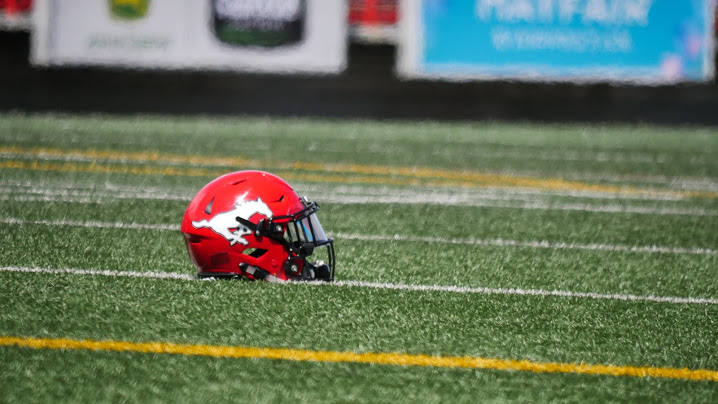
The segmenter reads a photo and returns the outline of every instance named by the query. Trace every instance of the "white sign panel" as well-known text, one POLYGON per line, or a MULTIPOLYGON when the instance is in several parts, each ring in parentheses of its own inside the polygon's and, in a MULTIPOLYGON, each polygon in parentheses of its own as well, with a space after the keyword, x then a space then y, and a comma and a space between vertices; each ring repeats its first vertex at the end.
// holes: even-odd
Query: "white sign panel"
POLYGON ((38 0, 35 5, 32 59, 36 65, 99 65, 149 68, 238 70, 266 72, 302 72, 337 73, 344 69, 346 62, 346 5, 344 1, 328 0, 38 0))

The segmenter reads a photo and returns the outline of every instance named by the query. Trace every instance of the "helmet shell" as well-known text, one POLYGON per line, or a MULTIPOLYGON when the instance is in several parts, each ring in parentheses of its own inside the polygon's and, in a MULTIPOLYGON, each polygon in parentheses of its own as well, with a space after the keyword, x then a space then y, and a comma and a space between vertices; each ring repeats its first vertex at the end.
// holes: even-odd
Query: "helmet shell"
POLYGON ((305 207, 301 199, 288 183, 273 174, 260 171, 240 171, 224 175, 212 181, 200 190, 187 207, 181 225, 181 230, 191 259, 197 269, 199 276, 229 276, 236 275, 255 278, 241 270, 240 263, 265 270, 281 281, 288 280, 283 267, 292 254, 283 241, 261 235, 249 226, 242 225, 242 219, 256 226, 260 220, 293 214, 300 211, 305 207))

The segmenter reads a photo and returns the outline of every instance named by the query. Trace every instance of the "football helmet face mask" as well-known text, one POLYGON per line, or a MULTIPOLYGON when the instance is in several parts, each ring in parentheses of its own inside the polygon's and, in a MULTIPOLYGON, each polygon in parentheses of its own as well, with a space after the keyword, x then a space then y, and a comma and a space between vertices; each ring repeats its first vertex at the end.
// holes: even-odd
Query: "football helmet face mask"
POLYGON ((319 205, 298 196, 291 186, 277 176, 262 171, 241 171, 224 175, 214 180, 201 189, 187 207, 182 222, 181 228, 190 257, 197 269, 199 277, 240 277, 278 282, 293 280, 315 280, 330 281, 334 279, 335 258, 333 240, 327 237, 316 215, 319 205), (311 261, 307 258, 321 252, 326 253, 326 260, 311 261))

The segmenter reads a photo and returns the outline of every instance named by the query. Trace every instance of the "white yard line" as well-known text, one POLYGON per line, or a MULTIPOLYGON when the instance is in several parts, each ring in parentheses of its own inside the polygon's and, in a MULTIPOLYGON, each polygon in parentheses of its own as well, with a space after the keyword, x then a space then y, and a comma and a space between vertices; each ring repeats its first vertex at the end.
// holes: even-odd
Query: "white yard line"
POLYGON ((699 208, 678 208, 635 206, 627 206, 615 204, 605 205, 555 203, 542 201, 500 201, 476 199, 459 196, 441 195, 419 196, 407 196, 403 195, 389 196, 366 196, 324 195, 321 202, 341 204, 364 204, 368 203, 387 204, 427 204, 457 206, 504 208, 535 210, 546 210, 575 211, 601 213, 619 213, 663 215, 714 216, 718 216, 718 211, 699 208))
MULTIPOLYGON (((444 187, 428 186, 406 188, 398 187, 356 185, 303 183, 299 182, 294 185, 298 192, 308 192, 322 195, 329 194, 368 196, 397 195, 455 195, 480 199, 503 200, 534 200, 538 197, 569 197, 591 199, 622 200, 667 201, 681 201, 686 199, 680 196, 668 195, 634 194, 618 194, 614 192, 605 192, 581 190, 581 191, 565 189, 548 190, 514 187, 509 188, 495 187, 490 187, 475 189, 448 189, 444 187)), ((55 182, 47 183, 42 181, 34 182, 24 182, 0 180, 0 192, 7 193, 58 192, 58 190, 99 193, 108 192, 120 192, 128 195, 135 194, 169 194, 178 197, 190 199, 200 188, 188 188, 180 190, 175 188, 171 191, 165 188, 146 186, 133 186, 108 183, 88 185, 84 186, 80 184, 55 182)))
POLYGON ((655 246, 632 246, 612 244, 551 242, 547 241, 521 241, 501 238, 493 239, 466 239, 431 237, 421 237, 397 235, 392 236, 386 235, 372 235, 336 233, 332 235, 339 239, 348 239, 372 241, 389 241, 420 242, 426 243, 481 246, 512 247, 521 247, 545 249, 563 249, 620 252, 661 253, 703 255, 718 255, 718 250, 703 248, 690 248, 655 246))
POLYGON ((52 274, 90 275, 114 277, 130 277, 145 278, 168 279, 191 280, 195 280, 198 278, 193 275, 168 272, 145 272, 127 271, 105 270, 82 269, 70 268, 63 268, 57 269, 51 268, 29 267, 14 267, 0 267, 0 271, 7 272, 41 273, 52 274))
MULTIPOLYGON (((519 150, 492 150, 486 151, 482 150, 470 152, 469 155, 479 158, 488 159, 506 159, 517 160, 573 162, 616 163, 650 164, 650 165, 675 163, 678 159, 674 155, 664 152, 648 153, 644 152, 608 150, 602 151, 592 151, 573 149, 555 151, 535 150, 528 148, 523 148, 519 150)), ((716 164, 711 155, 704 154, 690 158, 690 164, 700 166, 716 164)))
POLYGON ((415 291, 429 291, 459 293, 488 294, 514 295, 537 296, 550 296, 572 298, 605 299, 609 300, 638 301, 685 304, 718 304, 718 299, 662 296, 644 296, 628 294, 607 294, 553 290, 509 288, 495 288, 473 287, 429 285, 419 285, 380 283, 357 281, 337 281, 327 285, 370 288, 415 291))
MULTIPOLYGON (((664 152, 653 153, 620 151, 595 151, 573 150, 549 151, 524 149, 522 150, 489 150, 474 151, 468 154, 481 159, 523 160, 542 161, 609 163, 623 163, 659 165, 675 163, 676 159, 674 155, 664 152)), ((173 165, 181 165, 186 163, 164 159, 159 161, 130 159, 115 156, 99 157, 84 154, 80 151, 58 155, 54 153, 11 151, 0 153, 0 157, 9 158, 22 158, 46 161, 108 161, 124 163, 135 163, 173 165)), ((708 166, 715 165, 715 162, 709 154, 705 153, 688 159, 690 164, 696 166, 708 166)), ((204 167, 227 167, 226 163, 214 162, 210 160, 196 165, 204 167)))
MULTIPOLYGON (((633 246, 612 244, 555 242, 543 241, 524 241, 498 238, 494 239, 467 239, 394 235, 337 233, 331 235, 338 239, 362 240, 367 241, 389 241, 414 242, 438 244, 465 245, 499 247, 518 247, 542 249, 561 249, 618 252, 651 253, 683 254, 696 255, 718 255, 718 250, 695 247, 638 246, 633 246)), ((179 225, 129 223, 117 222, 58 220, 33 220, 14 218, 0 218, 0 223, 20 225, 29 224, 52 226, 65 226, 95 228, 175 231, 179 231, 179 225)))
MULTIPOLYGON (((541 210, 575 211, 601 213, 618 213, 660 215, 680 215, 706 217, 711 216, 718 216, 718 210, 699 208, 662 207, 615 204, 568 203, 546 201, 546 195, 534 195, 519 193, 510 193, 494 190, 486 192, 468 193, 439 191, 419 192, 411 190, 401 190, 384 188, 352 190, 346 187, 337 189, 309 187, 297 187, 300 194, 309 191, 319 196, 319 202, 341 204, 362 204, 366 203, 389 204, 423 204, 541 210)), ((103 203, 118 199, 162 200, 183 201, 189 202, 192 193, 170 192, 159 189, 146 189, 127 187, 84 189, 65 187, 50 188, 41 186, 0 186, 0 200, 4 200, 82 203, 103 203)))
POLYGON ((362 196, 411 195, 441 195, 458 196, 467 198, 497 200, 511 200, 530 201, 538 198, 559 197, 565 197, 606 200, 675 201, 682 201, 686 199, 680 196, 665 194, 661 195, 641 194, 620 194, 613 192, 601 192, 597 191, 561 189, 549 190, 515 187, 508 188, 499 186, 474 189, 453 188, 448 190, 444 187, 427 186, 407 188, 401 188, 381 186, 350 185, 304 184, 299 183, 296 187, 304 192, 310 192, 324 195, 328 193, 343 195, 362 196))
POLYGON ((179 225, 151 224, 147 224, 116 222, 86 221, 60 220, 31 220, 12 218, 0 218, 0 223, 13 224, 19 225, 30 224, 52 226, 66 226, 92 228, 123 229, 144 230, 179 231, 179 225))
MULTIPOLYGON (((569 190, 540 190, 528 188, 513 187, 509 188, 495 187, 490 187, 471 190, 467 189, 448 189, 444 187, 427 186, 406 188, 396 187, 356 185, 322 184, 296 183, 295 187, 299 193, 307 192, 319 195, 361 196, 365 197, 378 196, 401 196, 419 198, 426 196, 437 198, 459 197, 466 199, 516 201, 533 201, 538 198, 561 197, 608 200, 676 201, 686 200, 682 197, 668 194, 662 195, 640 194, 618 194, 614 192, 583 191, 569 190)), ((176 199, 190 199, 200 188, 170 191, 166 189, 154 187, 142 187, 112 184, 105 184, 98 186, 84 186, 76 184, 48 183, 20 183, 4 181, 0 181, 0 193, 7 194, 36 194, 40 193, 57 194, 67 193, 72 194, 85 192, 105 196, 112 196, 116 194, 130 196, 134 194, 147 195, 164 194, 171 195, 176 199)))
POLYGON ((7 199, 15 197, 19 198, 48 197, 53 197, 60 201, 74 202, 78 199, 82 199, 93 198, 98 201, 102 199, 137 199, 190 201, 193 195, 188 192, 169 192, 163 189, 146 187, 116 187, 108 185, 107 186, 88 188, 68 184, 64 186, 52 185, 54 186, 38 185, 12 185, 4 184, 0 186, 0 197, 7 199))
MULTIPOLYGON (((599 299, 638 302, 650 302, 680 304, 718 304, 718 299, 665 296, 622 294, 608 294, 551 290, 510 288, 494 288, 430 285, 419 285, 384 283, 357 281, 337 281, 332 283, 316 282, 297 284, 332 287, 345 287, 430 292, 438 292, 472 294, 486 294, 532 296, 586 299, 599 299)), ((0 272, 12 272, 79 275, 161 279, 196 280, 195 276, 181 273, 163 272, 145 272, 65 268, 61 269, 30 267, 0 267, 0 272)))

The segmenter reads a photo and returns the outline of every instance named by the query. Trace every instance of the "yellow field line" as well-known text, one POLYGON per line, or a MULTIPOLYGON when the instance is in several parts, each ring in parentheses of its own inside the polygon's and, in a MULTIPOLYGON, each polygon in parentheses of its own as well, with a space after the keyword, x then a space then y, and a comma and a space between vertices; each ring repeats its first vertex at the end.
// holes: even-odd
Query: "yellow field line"
MULTIPOLYGON (((65 172, 109 173, 130 174, 142 174, 215 177, 226 173, 226 170, 216 169, 141 166, 114 165, 91 163, 77 163, 73 162, 55 163, 50 163, 34 161, 17 161, 11 160, 0 162, 0 169, 6 168, 42 171, 65 172)), ((307 173, 287 172, 275 169, 274 173, 280 175, 288 181, 300 181, 323 182, 353 184, 361 183, 366 184, 393 185, 435 185, 472 187, 478 186, 470 182, 456 181, 446 181, 411 179, 366 177, 362 177, 334 174, 307 173)))
POLYGON ((316 351, 280 348, 265 348, 234 346, 194 345, 154 342, 145 343, 118 341, 103 341, 4 336, 0 338, 0 346, 16 346, 37 349, 53 349, 175 354, 194 356, 205 356, 219 358, 255 358, 298 361, 362 363, 366 364, 480 369, 507 370, 543 373, 570 373, 596 375, 664 378, 718 382, 718 371, 702 369, 622 366, 541 362, 473 357, 466 356, 462 357, 418 355, 395 353, 365 353, 326 351, 316 351))
MULTIPOLYGON (((128 152, 93 150, 65 150, 54 148, 24 148, 12 146, 0 146, 0 153, 36 157, 98 159, 122 162, 178 164, 196 165, 201 164, 235 168, 239 167, 278 170, 298 170, 325 173, 321 175, 307 175, 286 179, 349 183, 367 183, 391 185, 442 185, 470 187, 520 187, 551 190, 586 191, 612 193, 650 195, 662 195, 678 197, 698 197, 717 198, 718 193, 714 192, 662 190, 631 187, 594 184, 550 178, 545 179, 493 174, 486 174, 468 171, 414 167, 397 167, 349 164, 336 164, 301 162, 287 163, 251 160, 240 157, 227 158, 164 154, 152 152, 128 152)), ((120 172, 135 174, 151 174, 201 176, 217 175, 225 171, 196 168, 187 169, 167 167, 121 167, 93 164, 93 170, 88 169, 77 163, 68 163, 64 165, 53 165, 53 163, 37 163, 31 168, 22 166, 22 162, 6 162, 5 168, 21 168, 42 170, 65 171, 120 172)))

